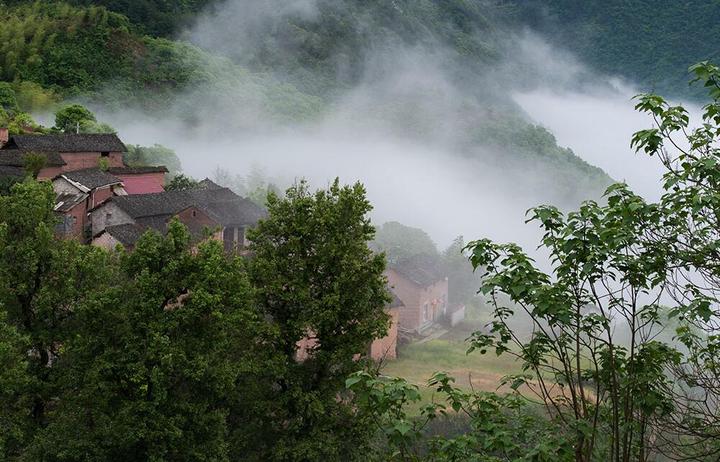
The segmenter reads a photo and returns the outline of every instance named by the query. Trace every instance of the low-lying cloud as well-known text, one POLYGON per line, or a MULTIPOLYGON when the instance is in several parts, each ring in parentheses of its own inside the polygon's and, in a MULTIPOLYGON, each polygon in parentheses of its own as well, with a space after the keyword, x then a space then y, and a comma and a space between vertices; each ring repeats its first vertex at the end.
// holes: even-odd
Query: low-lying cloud
MULTIPOLYGON (((220 106, 222 94, 211 105, 197 107, 198 114, 213 114, 212 121, 201 116, 189 127, 186 115, 171 111, 159 118, 132 111, 99 114, 102 119, 117 128, 125 141, 135 144, 160 143, 176 150, 187 173, 196 177, 211 176, 216 168, 242 174, 257 166, 286 185, 299 178, 307 178, 314 187, 324 187, 336 176, 346 183, 363 182, 374 205, 373 221, 378 224, 392 220, 426 230, 442 248, 459 234, 469 239, 482 237, 518 242, 530 251, 537 245, 539 234, 532 225, 524 225, 526 209, 547 201, 569 207, 581 200, 554 184, 552 165, 533 164, 519 165, 504 161, 513 154, 475 140, 470 148, 468 132, 473 124, 503 107, 520 114, 519 106, 534 120, 555 132, 560 145, 571 147, 580 157, 605 169, 614 179, 625 179, 639 192, 650 194, 659 174, 653 163, 629 154, 630 133, 646 126, 648 121, 634 114, 628 94, 607 79, 597 78, 570 55, 555 51, 535 35, 523 33, 508 37, 508 46, 517 50, 514 58, 483 74, 464 79, 461 87, 445 70, 442 47, 385 49, 368 60, 361 82, 325 104, 327 108, 313 121, 301 124, 279 124, 267 120, 259 104, 220 106), (499 93, 485 108, 482 101, 469 96, 490 89, 499 93), (243 130, 217 125, 221 121, 243 121, 243 130), (512 68, 523 74, 516 84, 506 78, 512 68)), ((233 0, 202 17, 197 26, 183 36, 206 48, 233 57, 252 55, 255 44, 254 31, 294 14, 311 20, 318 11, 312 1, 233 0)), ((588 191, 588 198, 598 192, 588 191)))

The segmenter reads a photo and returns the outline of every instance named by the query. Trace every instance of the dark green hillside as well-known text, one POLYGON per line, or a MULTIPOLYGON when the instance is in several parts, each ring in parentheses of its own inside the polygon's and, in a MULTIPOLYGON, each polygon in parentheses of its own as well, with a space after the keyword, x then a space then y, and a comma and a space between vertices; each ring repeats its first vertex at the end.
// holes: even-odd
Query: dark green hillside
MULTIPOLYGON (((186 43, 139 35, 126 17, 101 7, 78 8, 61 2, 27 2, 23 5, 0 7, 0 80, 12 82, 18 92, 27 94, 27 81, 35 84, 30 90, 35 93, 51 92, 62 97, 79 97, 105 106, 120 108, 138 104, 148 111, 161 110, 181 92, 202 89, 209 93, 200 96, 210 99, 214 90, 231 87, 240 98, 233 103, 251 104, 273 114, 294 120, 308 116, 317 111, 317 104, 313 98, 302 95, 292 88, 252 74, 225 59, 214 56, 186 43)), ((193 101, 188 101, 187 116, 191 119, 193 101)))
POLYGON ((680 92, 689 93, 687 67, 702 60, 716 59, 720 53, 720 2, 716 0, 679 1, 675 0, 616 0, 594 1, 554 0, 511 0, 517 20, 522 24, 531 26, 550 38, 554 43, 579 54, 584 60, 600 71, 625 76, 640 84, 645 88, 676 94, 680 92))
POLYGON ((204 30, 204 42, 214 49, 220 50, 235 60, 254 69, 289 77, 296 85, 315 94, 327 95, 328 89, 336 86, 345 87, 355 84, 364 77, 366 67, 371 60, 377 60, 377 55, 393 51, 399 47, 429 51, 441 51, 448 66, 488 64, 499 58, 496 29, 495 9, 480 2, 457 0, 397 0, 392 2, 381 0, 356 1, 318 0, 312 13, 255 18, 235 27, 230 23, 219 22, 221 30, 204 30), (235 45, 249 39, 256 45, 250 50, 235 45))
MULTIPOLYGON (((270 126, 311 122, 326 117, 334 118, 348 93, 359 91, 365 96, 345 115, 353 126, 369 125, 419 142, 432 143, 440 140, 468 156, 488 157, 488 147, 499 156, 492 163, 515 166, 529 162, 547 166, 549 184, 562 184, 566 197, 584 197, 589 192, 600 192, 611 179, 556 143, 551 134, 528 123, 498 85, 485 76, 502 58, 497 10, 480 2, 425 0, 370 1, 366 2, 319 0, 313 14, 260 15, 244 19, 231 16, 226 27, 217 27, 219 35, 205 34, 197 44, 144 35, 142 31, 156 31, 159 19, 145 15, 139 24, 102 6, 77 7, 64 2, 7 2, 0 10, 0 80, 11 83, 19 101, 37 101, 31 106, 20 104, 22 111, 42 110, 44 105, 70 98, 104 109, 137 109, 152 115, 169 114, 186 122, 191 127, 201 123, 223 130, 253 130, 270 126), (415 75, 439 73, 438 82, 430 80, 420 85, 386 84, 396 78, 403 59, 413 62, 415 75), (252 38, 252 46, 241 47, 252 38)), ((172 15, 179 19, 202 3, 167 2, 178 7, 172 15)), ((108 2, 109 7, 131 14, 121 3, 108 2)))
MULTIPOLYGON (((121 14, 129 18, 135 28, 142 32, 155 36, 170 36, 180 28, 192 22, 193 15, 216 0, 179 0, 175 1, 159 0, 68 0, 70 4, 83 7, 98 6, 104 7, 111 11, 121 14)), ((8 0, 5 4, 12 5, 31 3, 26 0, 8 0)))

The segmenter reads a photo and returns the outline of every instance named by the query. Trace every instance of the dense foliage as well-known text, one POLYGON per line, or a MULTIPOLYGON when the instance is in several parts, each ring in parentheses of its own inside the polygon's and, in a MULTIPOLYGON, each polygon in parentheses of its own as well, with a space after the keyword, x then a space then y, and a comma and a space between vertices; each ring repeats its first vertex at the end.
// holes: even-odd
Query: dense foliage
POLYGON ((653 115, 657 126, 634 134, 632 143, 635 148, 659 159, 667 169, 663 183, 664 194, 658 203, 648 203, 622 183, 609 187, 604 204, 586 201, 578 210, 565 215, 552 206, 540 206, 530 212, 530 221, 538 222, 543 231, 541 246, 550 257, 550 272, 545 271, 517 245, 478 240, 467 245, 473 265, 485 274, 481 289, 493 307, 492 323, 471 336, 469 352, 488 354, 489 350, 517 360, 523 372, 506 376, 502 382, 511 395, 501 396, 467 392, 452 385, 454 379, 440 372, 428 384, 437 390, 439 399, 422 407, 419 420, 408 418, 407 406, 420 400, 417 387, 404 381, 360 372, 350 377, 345 385, 356 392, 361 407, 380 425, 393 457, 399 460, 453 461, 543 460, 608 461, 692 460, 708 461, 717 459, 718 447, 718 312, 718 157, 717 138, 720 133, 720 67, 704 62, 690 68, 710 96, 699 125, 692 129, 687 111, 655 95, 639 95, 637 109, 653 115), (426 425, 453 411, 469 418, 469 428, 449 437, 423 437, 426 425), (545 407, 544 420, 538 427, 533 424, 533 404, 545 407), (525 406, 519 425, 504 419, 525 406), (530 324, 530 329, 518 329, 518 322, 530 324))
POLYGON ((622 0, 577 2, 572 0, 542 0, 520 1, 510 0, 513 11, 520 23, 530 26, 551 38, 554 44, 575 52, 597 70, 613 75, 625 76, 645 89, 683 95, 703 96, 700 91, 691 92, 687 86, 687 73, 683 71, 698 61, 716 58, 718 51, 715 38, 720 31, 720 9, 714 0, 683 2, 671 0, 622 0))
POLYGON ((132 253, 111 252, 54 238, 54 194, 50 184, 27 180, 0 197, 0 404, 0 459, 5 460, 94 461, 99 460, 208 460, 353 460, 369 437, 361 420, 355 418, 353 407, 338 399, 348 373, 365 364, 355 356, 364 355, 371 339, 384 333, 388 323, 383 307, 388 298, 382 273, 385 261, 366 247, 374 229, 365 216, 370 208, 360 185, 310 193, 303 184, 290 189, 285 197, 271 197, 268 217, 253 233, 254 256, 248 269, 244 258, 227 254, 219 242, 210 240, 193 249, 187 229, 173 221, 164 237, 152 231, 143 236, 132 253), (304 351, 304 361, 298 361, 298 341, 309 336, 315 337, 314 348, 304 351))

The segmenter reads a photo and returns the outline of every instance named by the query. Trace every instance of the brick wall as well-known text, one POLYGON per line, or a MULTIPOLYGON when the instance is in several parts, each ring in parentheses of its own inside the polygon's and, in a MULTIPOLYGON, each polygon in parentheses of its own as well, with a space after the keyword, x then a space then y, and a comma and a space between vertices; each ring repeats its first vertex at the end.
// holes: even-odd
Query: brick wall
POLYGON ((156 172, 154 173, 132 174, 118 174, 114 175, 121 179, 128 194, 145 194, 163 192, 164 190, 165 174, 161 172, 156 172))
POLYGON ((101 232, 108 226, 123 224, 134 223, 133 219, 113 203, 109 202, 97 208, 90 213, 90 219, 92 226, 92 235, 95 236, 101 232))
POLYGON ((118 241, 107 233, 104 233, 97 237, 92 240, 92 245, 103 248, 110 251, 115 249, 119 245, 121 245, 119 241, 118 241))
POLYGON ((391 323, 386 336, 382 338, 374 340, 370 347, 370 355, 372 359, 376 361, 385 360, 396 359, 397 355, 398 321, 399 323, 400 309, 398 308, 392 308, 387 311, 391 318, 391 323))
POLYGON ((61 237, 65 239, 74 239, 83 242, 84 240, 84 226, 86 219, 87 210, 85 200, 64 214, 61 218, 64 222, 72 225, 68 228, 65 228, 61 237))
POLYGON ((38 175, 38 180, 48 180, 56 177, 63 172, 63 167, 46 167, 41 170, 38 175))
POLYGON ((91 194, 90 209, 101 204, 113 196, 112 186, 107 186, 109 187, 98 188, 92 191, 91 194))
POLYGON ((409 280, 393 269, 388 269, 385 273, 390 286, 405 306, 400 308, 399 319, 399 328, 410 331, 419 332, 428 327, 443 315, 443 304, 447 304, 448 286, 447 279, 440 280, 429 286, 422 287, 409 280), (424 316, 424 307, 426 303, 428 307, 427 319, 424 316))
POLYGON ((190 207, 185 209, 176 215, 180 222, 186 226, 193 237, 202 237, 207 229, 214 232, 210 238, 221 241, 222 243, 222 231, 217 229, 221 227, 216 221, 211 218, 202 210, 196 207, 190 207))
MULTIPOLYGON (((87 168, 97 168, 100 164, 100 159, 103 158, 100 152, 84 152, 82 153, 62 153, 60 154, 66 165, 61 168, 63 172, 75 171, 87 168)), ((116 152, 110 152, 106 158, 110 167, 123 167, 123 162, 122 153, 116 152)))

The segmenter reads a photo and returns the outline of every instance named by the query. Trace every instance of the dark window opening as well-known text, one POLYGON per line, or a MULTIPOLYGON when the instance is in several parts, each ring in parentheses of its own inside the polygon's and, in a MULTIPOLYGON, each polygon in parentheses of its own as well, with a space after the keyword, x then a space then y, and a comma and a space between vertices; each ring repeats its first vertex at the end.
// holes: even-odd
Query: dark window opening
POLYGON ((109 154, 111 153, 107 152, 102 152, 101 155, 101 157, 109 157, 109 154))

